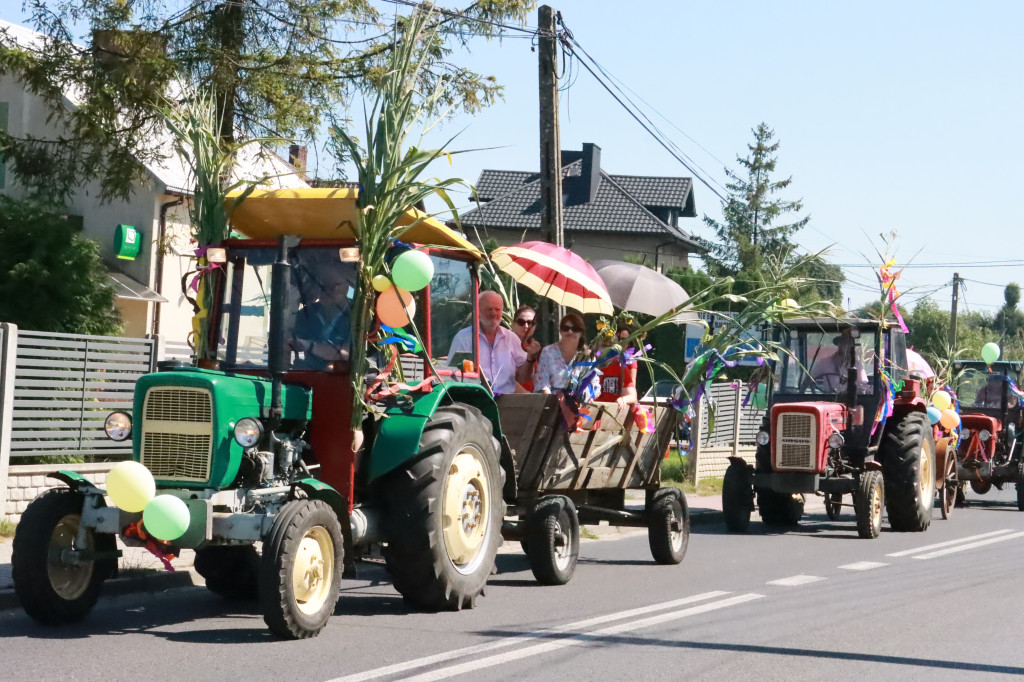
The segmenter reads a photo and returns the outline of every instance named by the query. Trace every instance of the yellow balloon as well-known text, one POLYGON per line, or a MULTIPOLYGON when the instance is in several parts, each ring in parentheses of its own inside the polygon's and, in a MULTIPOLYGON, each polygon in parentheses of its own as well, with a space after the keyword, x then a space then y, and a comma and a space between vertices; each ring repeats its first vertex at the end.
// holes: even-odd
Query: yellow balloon
POLYGON ((133 461, 127 461, 116 464, 108 473, 106 481, 107 493, 114 505, 120 509, 129 512, 142 512, 149 501, 154 498, 156 490, 155 481, 150 471, 141 463, 133 461))
POLYGON ((952 400, 948 393, 944 391, 937 391, 931 395, 931 401, 934 406, 941 411, 947 410, 952 405, 952 400))
POLYGON ((373 288, 378 292, 383 292, 392 286, 388 278, 384 275, 377 275, 372 278, 371 283, 373 288))
POLYGON ((942 412, 940 419, 941 425, 948 430, 954 429, 960 422, 960 417, 953 409, 947 409, 942 412))

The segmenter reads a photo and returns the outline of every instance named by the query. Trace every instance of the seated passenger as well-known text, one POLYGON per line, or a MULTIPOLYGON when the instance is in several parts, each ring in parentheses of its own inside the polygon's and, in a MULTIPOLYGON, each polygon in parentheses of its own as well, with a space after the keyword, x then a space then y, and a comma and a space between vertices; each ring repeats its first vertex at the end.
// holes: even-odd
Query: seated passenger
POLYGON ((582 318, 574 313, 568 313, 562 319, 559 326, 559 341, 542 348, 534 377, 534 392, 551 393, 564 388, 568 385, 572 363, 578 352, 583 349, 583 336, 584 326, 582 318))
MULTIPOLYGON (((496 291, 482 291, 478 297, 480 323, 478 343, 480 368, 495 394, 515 393, 517 380, 525 378, 527 374, 527 351, 523 350, 521 340, 513 331, 501 326, 503 310, 503 300, 496 291)), ((457 332, 452 341, 448 354, 448 365, 453 365, 457 358, 472 353, 473 348, 472 327, 466 327, 457 332)))
MULTIPOLYGON (((635 360, 623 363, 620 356, 607 365, 601 368, 602 375, 601 393, 597 400, 599 402, 615 402, 619 408, 637 403, 636 379, 639 363, 635 360)), ((629 326, 620 326, 615 333, 618 341, 628 338, 631 332, 629 326)), ((635 348, 635 344, 631 344, 623 348, 623 353, 630 348, 635 348)))
MULTIPOLYGON (((1002 404, 1004 388, 1004 376, 996 374, 989 374, 987 378, 987 383, 978 392, 974 401, 974 406, 988 408, 1001 408, 1002 404)), ((1011 400, 1007 402, 1012 406, 1015 401, 1011 400)))

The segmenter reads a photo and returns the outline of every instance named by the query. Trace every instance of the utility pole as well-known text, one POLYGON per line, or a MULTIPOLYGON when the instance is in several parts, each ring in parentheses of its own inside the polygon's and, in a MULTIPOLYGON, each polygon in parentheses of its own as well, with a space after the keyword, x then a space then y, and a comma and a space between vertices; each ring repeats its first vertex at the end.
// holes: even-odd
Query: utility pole
POLYGON ((956 349, 958 301, 959 297, 959 288, 961 281, 958 273, 954 273, 953 282, 953 288, 951 308, 951 316, 949 336, 949 340, 951 352, 955 353, 956 349))
MULTIPOLYGON (((541 228, 544 241, 564 248, 564 229, 562 219, 562 192, 558 105, 558 65, 556 25, 556 13, 550 6, 542 5, 538 11, 539 105, 540 138, 541 228)), ((558 340, 557 325, 563 313, 562 307, 546 301, 538 312, 539 328, 547 339, 558 340)))

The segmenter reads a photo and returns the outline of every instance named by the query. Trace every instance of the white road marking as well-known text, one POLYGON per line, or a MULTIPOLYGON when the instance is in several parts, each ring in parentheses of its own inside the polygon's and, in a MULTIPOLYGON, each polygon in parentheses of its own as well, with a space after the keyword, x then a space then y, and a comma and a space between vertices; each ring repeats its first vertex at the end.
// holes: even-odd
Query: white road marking
POLYGON ((979 541, 965 545, 961 545, 940 550, 926 554, 913 556, 914 559, 930 559, 954 553, 968 550, 1003 541, 1024 537, 1024 531, 1008 535, 1004 535, 979 541))
POLYGON ((841 566, 838 568, 857 571, 865 571, 886 566, 889 564, 878 562, 863 561, 841 566))
POLYGON ((726 591, 712 591, 670 601, 604 615, 552 628, 542 630, 522 636, 511 637, 424 657, 335 679, 329 682, 360 682, 390 675, 471 655, 508 647, 518 644, 536 640, 538 635, 562 634, 583 628, 694 603, 700 601, 721 597, 730 594, 726 591))
POLYGON ((669 613, 661 614, 637 621, 620 624, 606 628, 572 635, 556 640, 452 666, 405 679, 409 682, 426 682, 444 679, 519 660, 564 648, 581 645, 598 638, 620 634, 752 601, 763 597, 763 594, 749 593, 669 613))
POLYGON ((766 585, 789 586, 798 586, 824 580, 825 578, 816 576, 800 574, 802 575, 799 575, 772 581, 768 581, 766 585))
POLYGON ((987 533, 934 544, 901 551, 885 555, 889 557, 899 557, 939 548, 989 537, 1011 532, 1010 528, 987 533))

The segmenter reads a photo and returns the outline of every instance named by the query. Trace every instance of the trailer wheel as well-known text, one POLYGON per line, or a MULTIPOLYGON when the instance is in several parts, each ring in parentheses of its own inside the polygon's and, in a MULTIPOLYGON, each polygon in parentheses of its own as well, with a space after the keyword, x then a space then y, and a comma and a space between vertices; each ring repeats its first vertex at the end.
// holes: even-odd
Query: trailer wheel
POLYGON ((803 494, 780 493, 772 490, 761 489, 757 490, 757 501, 759 513, 765 524, 775 526, 795 526, 799 524, 804 511, 805 499, 803 494))
POLYGON ((859 537, 869 539, 877 538, 881 532, 882 512, 884 501, 884 489, 882 472, 876 471, 867 471, 862 474, 858 483, 858 489, 854 495, 854 505, 857 528, 859 537))
POLYGON ((575 571, 579 553, 579 522, 574 503, 568 497, 557 495, 542 497, 535 508, 527 517, 525 523, 525 537, 526 551, 534 576, 541 585, 562 585, 568 583, 575 571))
POLYGON ((969 483, 972 490, 979 495, 985 495, 991 490, 992 484, 986 481, 972 480, 969 483))
POLYGON ((825 496, 825 500, 824 504, 827 517, 832 521, 838 520, 841 512, 843 494, 842 493, 827 493, 825 496))
POLYGON ((331 507, 321 500, 300 499, 288 502, 276 518, 264 543, 259 575, 259 598, 265 621, 274 634, 287 639, 302 639, 315 636, 324 628, 333 612, 339 596, 343 561, 343 537, 339 521, 331 507))
POLYGON ((383 478, 380 490, 385 507, 384 524, 387 540, 385 558, 395 587, 412 606, 433 610, 472 608, 494 569, 497 550, 501 543, 501 525, 506 511, 503 498, 504 472, 499 462, 499 446, 493 435, 491 423, 477 408, 462 403, 438 409, 424 427, 419 453, 406 467, 383 478))
POLYGON ((935 496, 935 448, 931 427, 925 414, 921 412, 911 412, 892 418, 886 426, 880 449, 884 483, 886 508, 891 528, 900 532, 922 532, 930 525, 935 496))
POLYGON ((949 518, 955 505, 959 487, 959 483, 957 473, 957 466, 955 458, 947 454, 945 471, 942 488, 939 491, 940 507, 942 518, 945 520, 949 518))
POLYGON ((26 508, 17 527, 13 543, 12 572, 16 595, 27 614, 38 622, 47 625, 60 625, 79 621, 86 616, 98 600, 103 581, 112 576, 116 568, 116 544, 113 536, 87 530, 85 547, 75 546, 86 496, 68 488, 54 488, 40 495, 26 508), (110 553, 108 557, 94 560, 72 560, 67 551, 80 550, 110 553))
POLYGON ((663 487, 654 492, 650 499, 646 511, 648 518, 648 532, 649 546, 653 557, 658 564, 672 565, 681 563, 685 555, 688 545, 690 526, 689 512, 685 497, 681 490, 673 487, 663 487))
POLYGON ((253 545, 237 545, 207 547, 196 550, 194 564, 195 571, 204 578, 206 586, 210 591, 226 599, 233 600, 251 600, 258 596, 259 588, 258 579, 260 563, 260 557, 253 545))
POLYGON ((751 472, 749 465, 737 462, 730 463, 724 475, 722 491, 722 505, 725 524, 728 530, 732 532, 745 532, 749 525, 750 519, 754 506, 754 496, 751 472))

